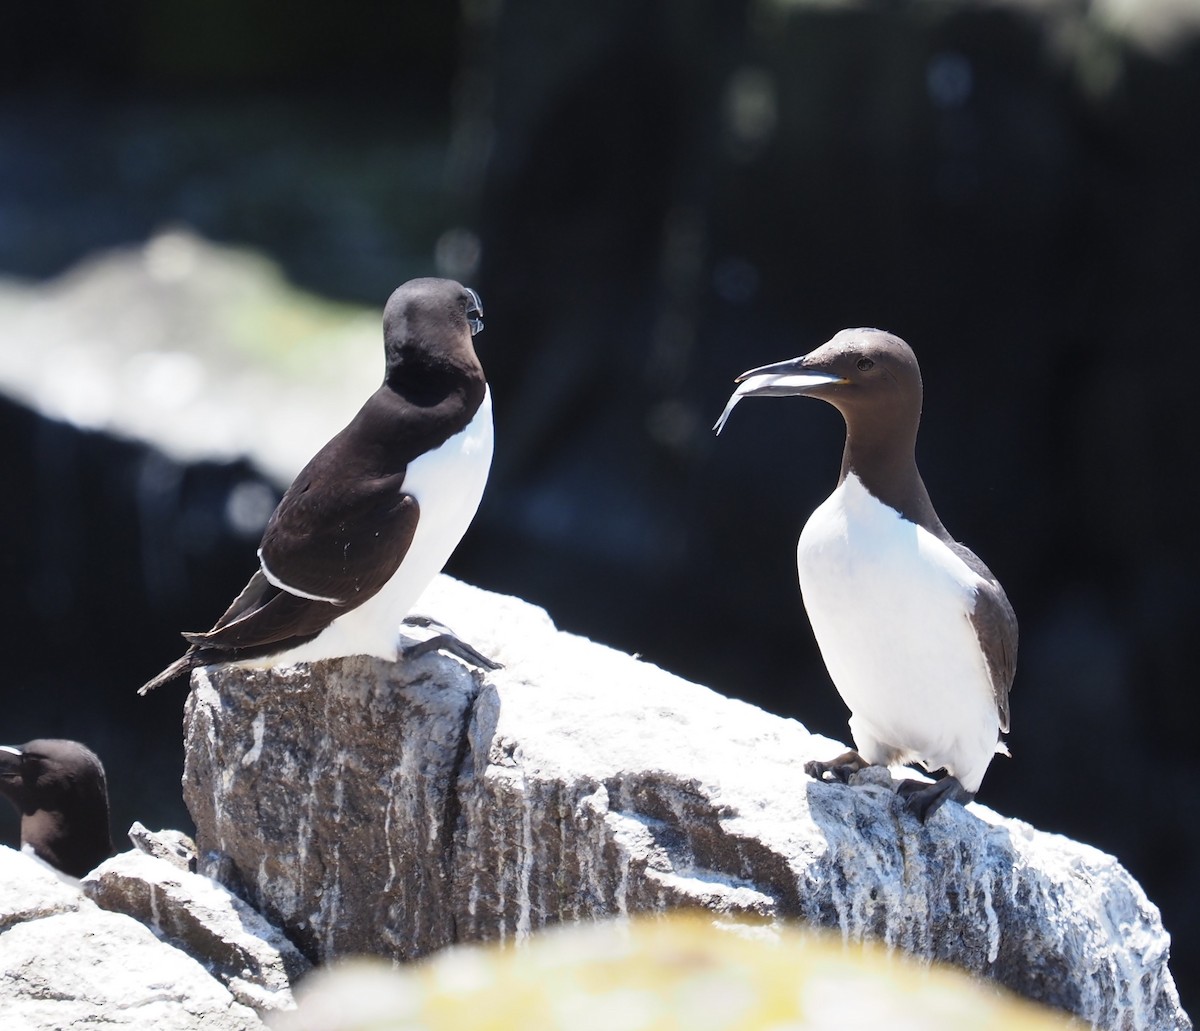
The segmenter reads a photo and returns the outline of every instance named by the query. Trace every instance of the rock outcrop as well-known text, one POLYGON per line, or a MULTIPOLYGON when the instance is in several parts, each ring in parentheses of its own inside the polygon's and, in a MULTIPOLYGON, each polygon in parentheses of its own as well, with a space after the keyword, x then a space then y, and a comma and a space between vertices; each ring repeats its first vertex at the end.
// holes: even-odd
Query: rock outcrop
POLYGON ((254 1010, 242 1004, 194 958, 156 937, 147 926, 130 916, 98 907, 78 889, 35 859, 0 846, 0 1008, 4 1027, 32 1031, 52 1031, 65 1027, 154 1029, 158 1031, 260 1031, 264 1026, 254 1010))
POLYGON ((146 925, 159 938, 195 959, 241 1003, 261 1013, 292 1007, 291 984, 311 967, 295 946, 246 903, 215 881, 178 868, 171 861, 131 850, 107 860, 82 880, 84 893, 103 909, 126 914, 146 925))
POLYGON ((0 935, 18 924, 91 907, 70 878, 56 874, 48 865, 30 856, 0 845, 0 935))
POLYGON ((519 939, 548 924, 685 906, 834 928, 849 942, 875 938, 919 957, 946 961, 1106 1028, 1189 1028, 1168 969, 1169 940, 1156 909, 1117 860, 1087 846, 1002 818, 984 807, 948 805, 924 827, 905 813, 886 783, 846 787, 815 783, 802 772, 805 759, 830 757, 842 745, 589 641, 556 631, 542 610, 440 578, 419 605, 507 667, 485 676, 437 654, 392 665, 363 657, 260 672, 216 667, 195 673, 185 721, 188 744, 185 797, 196 823, 201 869, 216 872, 317 961, 357 952, 410 960, 454 942, 519 939))

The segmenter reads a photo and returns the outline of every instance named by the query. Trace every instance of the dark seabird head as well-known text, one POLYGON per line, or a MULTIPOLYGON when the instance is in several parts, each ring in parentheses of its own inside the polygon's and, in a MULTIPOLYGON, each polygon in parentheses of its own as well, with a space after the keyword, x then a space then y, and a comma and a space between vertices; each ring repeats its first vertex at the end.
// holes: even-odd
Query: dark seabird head
POLYGON ((807 355, 747 371, 737 378, 738 386, 714 427, 719 434, 733 408, 744 396, 815 396, 836 407, 845 419, 847 434, 840 479, 853 472, 874 496, 937 535, 944 534, 916 466, 915 446, 922 405, 922 381, 916 357, 907 343, 893 334, 875 328, 845 329, 807 355))
POLYGON ((852 434, 867 440, 881 434, 893 436, 899 431, 915 440, 922 405, 922 384, 918 365, 912 350, 902 339, 880 329, 844 329, 816 350, 796 358, 747 371, 735 379, 739 385, 714 428, 719 433, 735 404, 744 397, 801 395, 821 398, 836 407, 843 415, 852 434))
POLYGON ((383 320, 388 383, 395 386, 400 379, 416 374, 447 375, 467 371, 482 378, 482 371, 471 339, 483 329, 483 308, 479 293, 452 280, 433 278, 409 280, 394 291, 385 305, 383 320))
POLYGON ((109 821, 109 805, 104 769, 98 757, 87 747, 75 741, 56 739, 38 739, 19 746, 0 746, 0 792, 16 806, 21 814, 21 843, 50 865, 72 876, 81 877, 113 853, 109 821))

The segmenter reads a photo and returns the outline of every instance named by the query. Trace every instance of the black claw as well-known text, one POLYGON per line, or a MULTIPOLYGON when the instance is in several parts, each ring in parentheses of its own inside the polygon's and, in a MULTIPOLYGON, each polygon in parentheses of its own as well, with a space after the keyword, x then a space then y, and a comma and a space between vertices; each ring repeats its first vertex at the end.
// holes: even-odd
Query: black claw
POLYGON ((443 650, 478 668, 491 671, 503 668, 503 665, 484 655, 472 646, 459 638, 450 628, 430 617, 417 614, 411 614, 402 621, 402 625, 438 631, 434 636, 401 649, 400 656, 406 660, 412 660, 433 651, 443 650))
POLYGON ((850 776, 871 765, 856 752, 852 750, 846 752, 832 760, 826 762, 818 761, 809 761, 804 764, 805 773, 819 781, 849 784, 850 776))
POLYGON ((804 770, 807 775, 815 779, 820 780, 824 779, 824 774, 829 768, 827 764, 817 761, 807 761, 804 765, 804 770))
POLYGON ((974 794, 966 791, 956 777, 947 776, 930 784, 910 779, 902 781, 897 788, 897 792, 904 800, 904 807, 923 824, 949 799, 964 805, 974 799, 974 794))
POLYGON ((489 658, 470 645, 450 633, 444 633, 403 648, 400 653, 405 660, 412 660, 433 651, 443 650, 478 668, 491 671, 503 668, 501 664, 489 658))

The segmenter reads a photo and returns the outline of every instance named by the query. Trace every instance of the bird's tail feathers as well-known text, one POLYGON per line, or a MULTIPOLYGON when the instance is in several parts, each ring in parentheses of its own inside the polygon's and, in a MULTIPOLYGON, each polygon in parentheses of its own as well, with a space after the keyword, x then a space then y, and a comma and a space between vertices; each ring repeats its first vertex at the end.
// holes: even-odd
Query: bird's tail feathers
POLYGON ((139 688, 137 692, 139 696, 144 696, 159 687, 164 685, 189 672, 196 664, 193 654, 189 652, 174 662, 156 676, 139 688))

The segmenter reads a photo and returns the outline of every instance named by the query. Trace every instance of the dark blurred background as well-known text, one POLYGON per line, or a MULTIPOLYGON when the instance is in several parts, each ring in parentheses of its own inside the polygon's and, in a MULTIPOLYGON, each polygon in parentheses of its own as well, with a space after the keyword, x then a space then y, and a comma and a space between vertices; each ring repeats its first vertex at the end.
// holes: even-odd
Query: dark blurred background
MULTIPOLYGON (((282 5, 256 0, 169 4, 67 0, 6 7, 0 28, 0 275, 49 282, 89 254, 175 226, 268 253, 302 289, 376 307, 409 276, 449 273, 481 290, 488 320, 479 348, 496 398, 497 458, 480 516, 447 571, 546 606, 558 623, 844 740, 846 714, 820 663, 795 585, 794 538, 836 480, 843 427, 832 408, 801 400, 745 403, 718 442, 709 430, 740 370, 808 351, 845 326, 882 325, 912 342, 922 362, 927 398, 918 458, 943 521, 1002 578, 1022 623, 1009 759, 994 762, 979 800, 1001 811, 1116 853, 1163 911, 1185 1007, 1200 1004, 1200 817, 1196 687, 1196 313, 1200 271, 1200 13, 1189 0, 872 3, 468 0, 282 5)), ((152 448, 72 427, 0 398, 4 701, 0 740, 63 735, 91 742, 108 766, 118 835, 131 822, 191 828, 180 800, 182 689, 136 700, 132 689, 179 652, 178 629, 207 626, 253 569, 254 538, 225 518, 231 490, 262 477, 248 462, 175 465, 152 448)), ((16 819, 4 808, 3 840, 16 840, 16 819)))

